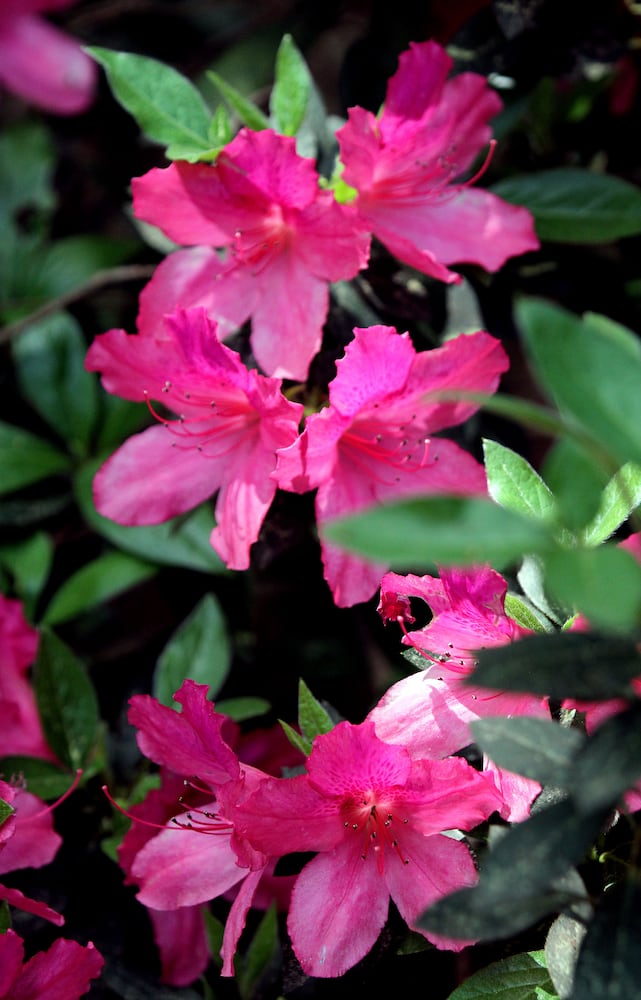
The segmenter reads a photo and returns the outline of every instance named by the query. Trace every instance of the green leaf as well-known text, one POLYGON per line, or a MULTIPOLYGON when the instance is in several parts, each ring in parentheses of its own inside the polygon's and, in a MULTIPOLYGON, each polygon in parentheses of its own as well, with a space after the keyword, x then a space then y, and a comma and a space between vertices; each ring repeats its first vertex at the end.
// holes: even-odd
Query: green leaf
POLYGON ((538 609, 523 597, 507 592, 504 605, 506 614, 515 621, 522 627, 537 632, 548 632, 553 631, 553 626, 550 620, 543 615, 538 609))
POLYGON ((621 884, 612 888, 604 894, 589 926, 579 956, 575 972, 572 1000, 641 1000, 641 950, 638 943, 641 938, 641 887, 638 881, 638 872, 631 872, 629 877, 621 884))
POLYGON ((216 710, 222 714, 228 715, 232 719, 237 722, 241 722, 264 715, 271 710, 271 703, 264 698, 247 696, 222 699, 216 702, 216 710))
POLYGON ((617 529, 641 503, 641 466, 630 462, 623 466, 612 478, 606 486, 601 495, 598 508, 592 520, 579 534, 579 541, 587 546, 598 545, 613 534, 617 529))
POLYGON ((17 595, 23 602, 28 616, 32 617, 36 602, 48 578, 54 556, 54 547, 50 536, 43 532, 37 532, 23 541, 0 546, 0 565, 6 568, 14 577, 14 588, 17 595))
POLYGON ((0 798, 0 826, 15 812, 14 808, 8 803, 4 799, 0 798))
POLYGON ((604 243, 641 232, 641 193, 637 187, 615 176, 596 173, 585 169, 568 167, 552 169, 505 179, 492 186, 491 191, 510 203, 525 206, 534 214, 536 231, 541 240, 575 243, 604 243))
POLYGON ((630 696, 632 692, 630 682, 641 673, 641 659, 634 639, 592 633, 572 632, 560 632, 543 635, 529 636, 507 645, 479 651, 477 666, 471 679, 474 685, 497 690, 520 691, 549 696, 555 699, 567 698, 589 700, 596 700, 630 696))
POLYGON ((602 323, 589 316, 581 319, 566 311, 539 300, 523 300, 517 305, 516 314, 534 367, 541 383, 563 414, 568 414, 597 441, 619 465, 633 460, 641 463, 641 346, 637 337, 623 327, 609 321, 602 323))
POLYGON ((29 122, 24 121, 12 126, 4 126, 0 141, 0 217, 3 227, 3 235, 8 224, 14 225, 15 214, 22 209, 35 207, 46 212, 54 208, 55 200, 52 181, 55 162, 55 152, 51 137, 43 125, 35 121, 29 122))
POLYGON ((641 618, 641 567, 631 554, 609 542, 599 547, 547 553, 545 560, 546 583, 554 597, 584 614, 594 626, 617 631, 630 629, 638 625, 641 618))
POLYGON ((260 131, 270 127, 270 120, 263 112, 231 85, 226 82, 215 71, 208 71, 207 76, 215 85, 223 97, 244 125, 255 131, 260 131))
POLYGON ((34 668, 34 689, 39 712, 46 740, 57 757, 72 769, 83 767, 97 739, 99 719, 98 703, 92 684, 83 665, 60 639, 47 629, 42 629, 37 659, 34 668))
POLYGON ((482 498, 446 497, 438 496, 375 507, 356 515, 325 524, 322 534, 331 542, 398 569, 420 568, 427 564, 462 565, 481 562, 504 563, 517 559, 527 552, 544 551, 553 542, 544 524, 525 518, 482 498))
POLYGON ((108 552, 82 567, 66 580, 53 596, 42 617, 43 622, 49 625, 58 625, 94 608, 149 578, 157 572, 157 566, 121 552, 108 552))
POLYGON ((211 115, 200 93, 187 78, 171 67, 154 59, 126 52, 118 52, 96 47, 89 47, 85 50, 104 68, 114 96, 137 121, 142 131, 152 140, 168 147, 166 153, 169 159, 184 159, 195 161, 211 150, 209 131, 211 115))
POLYGON ((575 532, 591 520, 598 510, 601 494, 608 481, 608 475, 605 469, 571 439, 563 438, 555 443, 546 456, 542 472, 556 500, 560 520, 571 532, 575 532))
POLYGON ((536 556, 525 556, 517 573, 517 580, 527 599, 536 609, 557 625, 561 626, 567 619, 570 613, 570 609, 566 609, 551 602, 550 597, 546 592, 543 570, 543 564, 540 558, 536 556))
POLYGON ((568 775, 568 787, 579 810, 586 812, 605 807, 615 808, 624 792, 632 787, 641 775, 641 703, 636 703, 626 711, 617 714, 602 724, 590 737, 580 755, 576 757, 568 775))
POLYGON ((56 474, 67 472, 72 464, 69 457, 44 440, 22 429, 0 421, 0 467, 2 471, 0 478, 0 494, 9 493, 56 474))
POLYGON ((584 743, 584 735, 577 730, 562 727, 557 723, 541 718, 523 716, 518 718, 498 717, 487 717, 474 721, 470 725, 474 738, 481 750, 489 756, 499 767, 545 784, 551 784, 566 787, 566 772, 575 755, 584 743))
POLYGON ((312 746, 312 741, 305 738, 286 722, 279 720, 281 726, 290 743, 307 758, 311 752, 312 746))
POLYGON ((231 140, 233 135, 229 116, 223 104, 219 104, 215 111, 209 127, 209 135, 212 145, 215 149, 220 149, 227 145, 231 140))
POLYGON ((6 933, 11 927, 11 914, 8 903, 3 900, 0 904, 0 934, 6 933))
POLYGON ((554 521, 556 517, 556 502, 551 490, 525 459, 510 449, 486 438, 483 445, 489 495, 501 506, 538 520, 554 521))
POLYGON ((70 774, 49 761, 24 755, 13 755, 0 758, 0 773, 7 779, 12 776, 24 778, 29 792, 44 800, 59 798, 68 790, 71 784, 70 774))
POLYGON ((212 959, 219 969, 222 967, 222 960, 220 953, 223 943, 224 929, 224 925, 219 919, 214 916, 208 908, 203 908, 203 915, 209 948, 210 954, 212 959))
POLYGON ((221 607, 213 594, 206 594, 195 608, 174 633, 160 655, 153 676, 153 694, 161 704, 176 708, 173 696, 186 678, 209 685, 208 697, 213 699, 223 686, 231 665, 232 649, 221 607))
POLYGON ((276 58, 275 79, 270 98, 270 112, 275 124, 276 130, 286 136, 295 136, 304 119, 311 91, 311 76, 305 60, 289 34, 284 34, 276 58))
POLYGON ((96 511, 92 495, 93 478, 103 460, 97 459, 82 467, 75 477, 74 486, 77 499, 86 522, 97 532, 119 548, 143 559, 164 565, 180 566, 208 573, 227 573, 226 567, 211 545, 209 539, 215 525, 211 503, 205 503, 188 514, 179 516, 159 525, 149 526, 124 526, 103 517, 96 511))
POLYGON ((48 317, 24 331, 12 344, 19 384, 23 395, 50 426, 64 439, 72 453, 82 457, 89 449, 98 411, 98 386, 95 376, 85 370, 86 345, 79 326, 68 313, 59 313, 48 317))
POLYGON ((477 886, 460 890, 440 900, 418 919, 418 927, 456 938, 486 940, 513 936, 551 912, 561 909, 576 900, 576 893, 563 889, 562 877, 583 859, 606 818, 606 813, 578 814, 569 801, 560 801, 538 812, 525 821, 511 827, 486 856, 477 886))
POLYGON ((333 729, 335 724, 328 712, 313 696, 304 681, 300 678, 299 683, 298 722, 303 737, 312 744, 316 736, 326 733, 333 729))
POLYGON ((252 939, 242 962, 240 970, 237 974, 236 981, 242 1000, 249 1000, 257 995, 256 987, 274 961, 279 951, 278 925, 276 904, 274 901, 265 913, 252 939))
POLYGON ((555 996, 554 988, 546 967, 544 951, 538 951, 514 955, 486 966, 469 977, 449 996, 448 1000, 485 1000, 490 997, 494 1000, 536 1000, 540 995, 536 989, 541 989, 555 996))

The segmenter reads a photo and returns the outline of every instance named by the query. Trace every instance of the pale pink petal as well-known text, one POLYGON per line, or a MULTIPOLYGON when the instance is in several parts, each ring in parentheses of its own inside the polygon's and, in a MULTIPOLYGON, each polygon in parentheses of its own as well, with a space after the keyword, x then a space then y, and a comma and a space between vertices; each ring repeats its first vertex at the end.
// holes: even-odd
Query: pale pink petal
POLYGON ((10 905, 41 918, 49 921, 57 926, 62 926, 64 923, 64 917, 51 908, 46 904, 30 898, 26 896, 18 889, 10 888, 0 884, 0 901, 5 901, 10 905))
POLYGON ((185 448, 166 426, 156 426, 128 439, 101 468, 94 478, 94 499, 97 510, 104 516, 124 525, 149 525, 161 523, 177 515, 192 509, 211 496, 219 488, 225 469, 227 459, 225 455, 214 458, 204 455, 188 439, 185 448))
POLYGON ((16 979, 21 969, 24 952, 24 945, 22 940, 15 931, 10 928, 0 935, 0 996, 4 998, 9 995, 9 990, 16 979))
POLYGON ((221 729, 226 717, 215 711, 214 705, 206 698, 208 687, 187 679, 173 698, 182 705, 181 713, 161 704, 149 695, 134 696, 131 700, 128 718, 131 724, 139 729, 138 742, 141 752, 155 762, 186 776, 198 775, 202 780, 219 785, 239 776, 238 758, 221 737, 221 729))
POLYGON ((257 304, 259 287, 251 273, 243 268, 231 266, 223 261, 216 251, 205 246, 173 251, 158 265, 150 282, 143 288, 139 300, 138 329, 140 333, 157 337, 162 330, 165 316, 181 308, 204 307, 210 319, 217 323, 217 336, 223 340, 244 324, 257 304))
POLYGON ((403 850, 409 862, 406 866, 399 858, 391 854, 385 870, 385 879, 391 896, 408 925, 419 931, 438 948, 457 951, 474 942, 448 938, 416 928, 416 921, 429 906, 440 898, 456 890, 476 884, 478 877, 473 860, 467 847, 463 842, 441 835, 426 837, 410 829, 403 836, 403 850))
POLYGON ((97 76, 97 64, 83 52, 77 41, 38 17, 26 16, 0 16, 0 82, 24 99, 47 111, 62 115, 75 114, 85 111, 93 101, 97 76))
POLYGON ((104 963, 103 957, 90 941, 86 947, 72 940, 57 939, 47 952, 36 953, 25 965, 7 1000, 76 1000, 90 989, 90 980, 97 978, 101 973, 104 963))
POLYGON ((257 437, 252 448, 250 441, 234 455, 229 456, 225 479, 217 499, 215 511, 217 524, 211 535, 211 544, 228 567, 237 570, 248 569, 250 560, 250 547, 257 539, 264 520, 276 492, 276 483, 269 477, 274 468, 274 455, 266 451, 257 437))
POLYGON ((234 814, 235 829, 265 855, 279 857, 289 853, 331 849, 340 840, 344 833, 343 822, 340 815, 340 803, 327 798, 311 786, 306 775, 300 775, 289 779, 265 778, 255 793, 236 807, 234 814))
POLYGON ((313 274, 328 281, 348 280, 368 264, 370 237, 353 205, 339 205, 329 192, 320 192, 315 202, 299 214, 296 225, 295 251, 306 268, 313 274))
POLYGON ((328 584, 337 607, 349 607, 369 600, 377 590, 382 575, 388 566, 369 561, 322 540, 322 558, 324 578, 328 584))
POLYGON ((351 841, 346 841, 329 853, 320 854, 305 866, 295 883, 288 920, 288 929, 296 955, 304 971, 310 976, 323 977, 340 976, 365 956, 375 943, 387 917, 388 909, 388 890, 378 871, 372 853, 365 863, 351 841))
POLYGON ((210 957, 210 952, 205 923, 206 906, 187 906, 172 910, 163 911, 150 908, 148 912, 153 926, 155 942, 160 954, 162 974, 162 981, 170 985, 180 987, 189 985, 201 976, 206 970, 210 957))
POLYGON ((420 270, 428 267, 433 257, 444 264, 461 263, 475 263, 492 272, 500 269, 509 257, 537 249, 539 245, 534 229, 532 216, 526 209, 509 204, 488 191, 454 186, 446 194, 434 197, 424 204, 405 204, 399 201, 368 203, 359 207, 378 237, 395 256, 420 270), (408 244, 415 249, 408 254, 408 244))
POLYGON ((485 756, 484 761, 484 772, 490 774, 497 788, 500 792, 503 802, 498 811, 502 818, 510 822, 521 822, 529 817, 532 803, 541 791, 540 783, 522 776, 498 767, 485 756))
POLYGON ((28 792, 18 789, 12 804, 15 811, 14 835, 0 846, 0 875, 17 869, 30 867, 37 868, 47 864, 53 860, 62 842, 62 838, 53 829, 53 815, 42 800, 28 792))
MULTIPOLYGON (((141 887, 137 897, 143 904, 154 909, 165 910, 204 903, 220 895, 243 878, 249 870, 238 866, 236 854, 230 846, 231 828, 211 834, 201 833, 176 825, 161 831, 140 850, 132 866, 131 875, 141 887)), ((211 804, 207 811, 215 810, 215 804, 211 804)))
POLYGON ((258 300, 253 312, 251 342, 253 353, 262 370, 269 376, 302 380, 306 380, 311 360, 321 347, 322 329, 327 314, 329 298, 327 283, 309 272, 301 258, 291 251, 282 253, 273 259, 263 272, 258 300))
POLYGON ((229 213, 229 197, 214 165, 176 162, 165 168, 154 168, 141 177, 132 178, 133 204, 136 217, 160 228, 169 238, 177 243, 189 246, 201 244, 212 246, 224 246, 232 240, 233 232, 227 224, 226 208, 229 213), (222 224, 216 219, 222 214, 222 224))
POLYGON ((221 975, 227 977, 235 975, 233 962, 239 938, 244 928, 248 911, 252 904, 255 892, 263 874, 262 868, 249 873, 240 886, 226 920, 221 953, 223 964, 221 975))

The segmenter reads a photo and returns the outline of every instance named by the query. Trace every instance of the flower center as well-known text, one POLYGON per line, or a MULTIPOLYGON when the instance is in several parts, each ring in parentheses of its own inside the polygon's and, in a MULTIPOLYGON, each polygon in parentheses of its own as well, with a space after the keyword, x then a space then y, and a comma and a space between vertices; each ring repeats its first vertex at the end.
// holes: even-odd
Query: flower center
POLYGON ((403 854, 399 845, 399 836, 404 828, 409 822, 408 818, 400 816, 392 798, 379 796, 373 790, 345 799, 341 809, 344 826, 350 833, 361 838, 362 842, 361 855, 362 861, 366 860, 370 851, 374 854, 379 874, 384 874, 386 852, 393 850, 405 865, 409 865, 409 859, 403 854))
POLYGON ((293 231, 285 219, 281 206, 273 204, 265 214, 259 225, 237 230, 234 234, 234 241, 231 252, 239 262, 251 266, 253 273, 260 273, 275 256, 284 251, 289 243, 293 231))

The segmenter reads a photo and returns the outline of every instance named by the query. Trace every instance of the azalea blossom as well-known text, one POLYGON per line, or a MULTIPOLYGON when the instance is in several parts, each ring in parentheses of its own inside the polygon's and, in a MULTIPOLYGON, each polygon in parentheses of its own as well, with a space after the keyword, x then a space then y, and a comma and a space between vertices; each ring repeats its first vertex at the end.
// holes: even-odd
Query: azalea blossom
POLYGON ((284 398, 280 381, 245 368, 238 354, 217 341, 215 325, 201 307, 169 315, 156 336, 130 335, 117 329, 98 336, 87 353, 86 368, 101 371, 104 388, 115 394, 138 401, 160 401, 178 417, 170 420, 157 414, 158 424, 127 440, 103 466, 94 479, 94 498, 100 514, 127 525, 157 524, 193 508, 217 491, 216 513, 217 525, 211 536, 212 545, 231 569, 246 569, 249 564, 249 554, 276 491, 276 484, 269 476, 276 466, 276 451, 296 440, 302 407, 284 398))
POLYGON ((312 357, 318 352, 329 302, 328 283, 352 278, 368 262, 369 238, 353 207, 338 205, 332 192, 320 190, 313 160, 298 156, 294 139, 267 129, 256 133, 244 127, 211 165, 178 162, 133 179, 134 212, 138 218, 158 226, 174 243, 193 248, 173 253, 160 265, 140 299, 139 331, 152 331, 163 314, 179 307, 202 306, 216 323, 222 340, 251 317, 251 347, 259 366, 270 376, 305 380, 312 357), (214 248, 226 249, 222 257, 214 248))
MULTIPOLYGON (((500 804, 500 796, 492 782, 461 758, 442 760, 413 760, 405 748, 385 743, 376 736, 372 721, 357 725, 342 721, 331 731, 316 738, 303 775, 287 779, 267 778, 237 807, 236 829, 265 854, 318 851, 297 876, 288 917, 288 929, 295 953, 305 973, 323 978, 342 975, 371 950, 386 920, 391 897, 410 928, 432 902, 455 889, 474 884, 477 878, 474 862, 464 841, 443 835, 445 830, 470 829, 488 817, 500 804)), ((459 951, 467 943, 420 931, 438 947, 459 951)))
MULTIPOLYGON (((53 828, 52 809, 23 788, 0 779, 0 798, 13 812, 0 824, 0 875, 24 868, 39 868, 51 862, 55 856, 62 841, 53 828)), ((20 890, 0 884, 0 900, 27 912, 34 914, 59 926, 64 923, 64 918, 46 904, 25 896, 20 890)))
POLYGON ((385 621, 398 620, 397 607, 398 597, 421 599, 434 615, 424 628, 404 632, 402 643, 425 653, 425 669, 393 684, 370 714, 380 738, 413 746, 413 753, 443 756, 456 751, 471 742, 469 722, 485 715, 549 714, 547 699, 518 693, 489 691, 466 683, 473 674, 478 650, 510 643, 532 633, 509 617, 505 610, 507 581, 489 565, 463 568, 441 568, 438 576, 388 573, 382 578, 379 612, 385 621))
POLYGON ((502 107, 500 99, 482 76, 467 72, 446 80, 454 62, 436 42, 413 43, 400 57, 397 73, 389 80, 383 109, 379 117, 359 107, 349 109, 347 122, 337 133, 343 170, 341 179, 358 192, 355 204, 366 225, 394 256, 420 271, 449 283, 461 278, 447 266, 458 261, 478 264, 490 271, 497 271, 509 257, 539 248, 531 214, 526 209, 508 204, 487 190, 475 188, 461 178, 492 138, 488 122, 502 107))
POLYGON ((0 936, 0 1000, 74 1000, 86 994, 90 987, 90 981, 100 975, 104 962, 100 953, 90 941, 85 947, 72 940, 57 939, 46 952, 38 952, 24 964, 24 947, 22 939, 15 931, 9 929, 0 936))
POLYGON ((34 693, 27 673, 35 659, 39 640, 38 631, 26 621, 22 602, 0 595, 0 715, 2 719, 1 756, 24 755, 56 761, 55 757, 44 736, 34 693))
POLYGON ((62 115, 76 114, 85 111, 94 99, 97 75, 97 65, 83 50, 77 41, 40 16, 42 12, 59 10, 70 6, 75 0, 2 0, 0 7, 0 83, 30 103, 46 111, 62 115))
MULTIPOLYGON (((204 960, 204 944, 196 908, 234 889, 236 894, 226 922, 222 951, 224 976, 233 975, 233 956, 250 907, 265 877, 274 895, 279 898, 278 880, 273 874, 273 859, 252 847, 247 839, 237 832, 235 819, 238 805, 268 777, 258 769, 241 762, 221 734, 227 720, 207 699, 207 686, 186 680, 173 698, 183 707, 180 713, 157 702, 152 696, 141 695, 131 698, 129 720, 139 731, 137 737, 140 749, 148 758, 182 777, 185 805, 175 799, 173 815, 170 806, 171 784, 154 797, 152 804, 141 811, 135 806, 131 816, 145 822, 154 812, 153 836, 134 826, 124 840, 118 857, 127 874, 127 881, 139 885, 138 899, 152 911, 162 911, 154 916, 157 940, 162 951, 165 970, 175 984, 179 976, 184 984, 204 960), (199 956, 185 956, 179 963, 176 948, 186 941, 189 926, 196 928, 199 956), (172 919, 180 937, 170 945, 167 939, 168 912, 186 910, 172 919)), ((288 896, 289 882, 284 878, 283 887, 288 896)))
POLYGON ((445 389, 493 393, 509 362, 498 340, 483 331, 455 338, 432 350, 416 353, 408 334, 399 335, 393 327, 375 326, 354 331, 354 340, 349 343, 329 389, 329 406, 307 418, 304 432, 294 444, 279 451, 275 478, 281 488, 300 493, 317 488, 316 513, 326 579, 338 606, 348 606, 367 600, 374 594, 387 567, 365 561, 327 542, 322 535, 327 522, 377 504, 412 496, 439 493, 481 495, 487 491, 484 467, 456 443, 433 435, 465 420, 478 409, 473 403, 439 401, 429 396, 445 389))

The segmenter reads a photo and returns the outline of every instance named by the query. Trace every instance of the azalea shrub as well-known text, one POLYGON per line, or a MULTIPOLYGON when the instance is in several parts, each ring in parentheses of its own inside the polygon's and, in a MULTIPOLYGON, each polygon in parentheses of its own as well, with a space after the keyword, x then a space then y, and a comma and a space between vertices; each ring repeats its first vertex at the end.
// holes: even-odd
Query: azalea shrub
POLYGON ((210 1000, 402 994, 444 1000, 641 998, 639 818, 641 807, 641 288, 634 264, 641 234, 641 172, 629 136, 641 110, 638 10, 580 11, 550 46, 553 4, 427 4, 421 15, 389 11, 314 12, 313 5, 188 5, 157 0, 141 13, 104 2, 7 3, 0 14, 0 80, 7 102, 0 139, 0 316, 4 387, 0 442, 0 996, 11 1000, 169 997, 210 1000))

